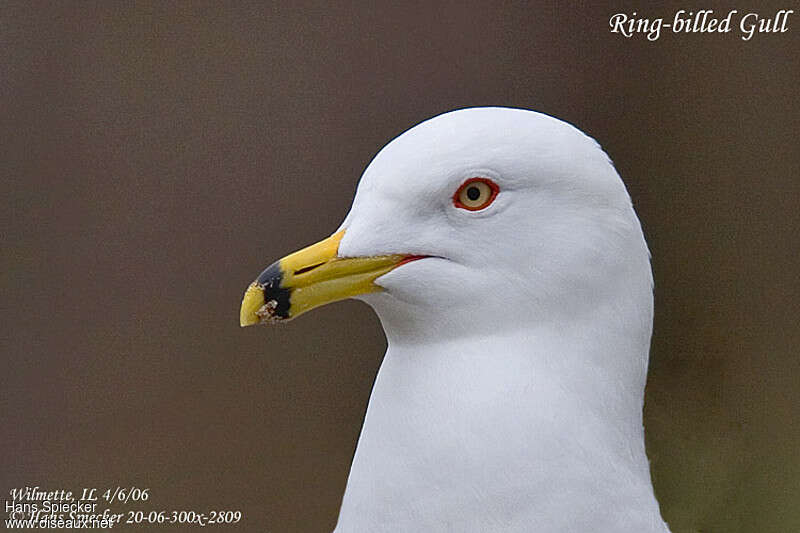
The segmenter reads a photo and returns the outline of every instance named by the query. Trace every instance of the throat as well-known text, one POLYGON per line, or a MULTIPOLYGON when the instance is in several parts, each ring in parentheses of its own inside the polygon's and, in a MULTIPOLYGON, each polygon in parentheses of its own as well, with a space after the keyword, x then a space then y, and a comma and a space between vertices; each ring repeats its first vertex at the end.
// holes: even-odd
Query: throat
MULTIPOLYGON (((587 353, 581 342, 558 335, 527 332, 523 335, 446 342, 426 347, 391 343, 376 380, 342 504, 337 532, 414 530, 421 531, 666 531, 653 494, 644 443, 641 414, 645 372, 640 370, 620 379, 616 368, 604 370, 598 354, 587 353)), ((647 346, 636 362, 646 368, 647 346)))

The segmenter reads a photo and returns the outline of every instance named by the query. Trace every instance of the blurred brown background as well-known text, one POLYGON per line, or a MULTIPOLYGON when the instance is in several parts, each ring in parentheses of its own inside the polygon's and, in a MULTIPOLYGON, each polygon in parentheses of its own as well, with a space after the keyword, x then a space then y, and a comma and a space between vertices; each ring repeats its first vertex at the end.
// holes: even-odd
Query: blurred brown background
MULTIPOLYGON (((648 445, 662 511, 675 532, 800 532, 800 327, 798 323, 800 248, 800 173, 798 107, 800 17, 789 18, 789 33, 757 35, 748 43, 733 34, 664 34, 656 43, 609 33, 608 20, 619 6, 491 3, 350 4, 4 2, 0 8, 0 174, 2 178, 2 367, 0 377, 0 493, 24 485, 74 489, 123 485, 151 488, 148 504, 115 509, 242 509, 241 531, 308 532, 332 530, 372 382, 386 345, 378 321, 367 306, 351 301, 327 307, 284 327, 239 329, 238 310, 243 289, 271 260, 334 231, 347 212, 361 171, 383 143, 427 117, 458 107, 494 104, 538 109, 576 124, 602 143, 628 185, 652 248, 657 310, 646 411, 648 445)), ((703 7, 773 14, 792 5, 753 3, 703 7)), ((637 7, 640 14, 669 18, 684 5, 637 7)))

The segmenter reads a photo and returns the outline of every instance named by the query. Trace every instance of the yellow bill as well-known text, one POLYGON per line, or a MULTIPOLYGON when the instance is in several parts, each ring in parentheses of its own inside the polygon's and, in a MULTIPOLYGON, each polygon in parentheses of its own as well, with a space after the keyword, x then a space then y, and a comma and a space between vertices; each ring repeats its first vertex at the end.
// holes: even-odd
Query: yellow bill
POLYGON ((404 255, 386 255, 346 258, 338 257, 339 244, 346 231, 341 230, 328 238, 284 257, 266 268, 245 292, 240 311, 240 323, 242 327, 262 323, 274 323, 294 318, 309 310, 326 304, 358 295, 383 290, 373 281, 399 265, 421 257, 404 255))

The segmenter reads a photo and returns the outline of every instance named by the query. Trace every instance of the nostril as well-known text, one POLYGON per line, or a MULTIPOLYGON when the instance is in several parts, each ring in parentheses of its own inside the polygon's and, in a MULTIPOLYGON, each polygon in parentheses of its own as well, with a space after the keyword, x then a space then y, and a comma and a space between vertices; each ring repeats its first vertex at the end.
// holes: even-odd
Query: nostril
POLYGON ((317 268, 323 264, 325 263, 322 262, 305 267, 304 267, 294 271, 294 275, 297 275, 305 273, 317 268))

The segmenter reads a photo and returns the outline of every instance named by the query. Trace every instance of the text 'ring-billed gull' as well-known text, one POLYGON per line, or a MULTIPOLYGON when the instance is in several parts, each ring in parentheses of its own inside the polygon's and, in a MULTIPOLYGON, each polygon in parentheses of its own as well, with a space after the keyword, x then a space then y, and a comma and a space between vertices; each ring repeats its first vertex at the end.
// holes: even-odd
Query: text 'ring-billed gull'
POLYGON ((326 303, 354 296, 375 308, 387 336, 388 349, 376 379, 341 506, 336 533, 421 532, 667 532, 653 492, 643 438, 642 411, 653 315, 652 279, 647 246, 627 191, 606 154, 593 139, 566 123, 540 113, 510 108, 472 108, 446 113, 415 126, 384 147, 363 173, 350 213, 332 237, 283 258, 266 269, 248 289, 241 306, 241 325, 282 321, 326 303))

